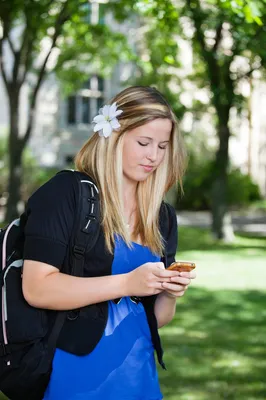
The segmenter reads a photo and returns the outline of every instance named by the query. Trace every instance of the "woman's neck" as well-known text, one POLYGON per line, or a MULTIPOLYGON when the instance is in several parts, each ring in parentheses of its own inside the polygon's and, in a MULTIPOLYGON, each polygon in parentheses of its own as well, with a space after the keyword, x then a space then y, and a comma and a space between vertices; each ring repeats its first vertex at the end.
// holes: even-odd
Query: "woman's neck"
POLYGON ((124 178, 123 185, 123 196, 124 206, 125 210, 131 210, 133 206, 137 205, 136 204, 136 198, 137 182, 132 181, 128 181, 128 180, 124 178))
MULTIPOLYGON (((137 201, 136 197, 137 187, 138 182, 129 182, 124 180, 124 185, 123 189, 124 197, 123 199, 124 203, 124 217, 126 221, 127 228, 131 236, 134 231, 134 227, 136 222, 137 208, 137 201)), ((136 237, 132 237, 132 240, 137 243, 142 244, 140 236, 139 235, 136 237)))
POLYGON ((128 181, 124 178, 123 187, 123 195, 124 213, 124 217, 127 225, 130 230, 132 230, 135 224, 136 212, 136 206, 137 208, 136 199, 137 182, 128 181))

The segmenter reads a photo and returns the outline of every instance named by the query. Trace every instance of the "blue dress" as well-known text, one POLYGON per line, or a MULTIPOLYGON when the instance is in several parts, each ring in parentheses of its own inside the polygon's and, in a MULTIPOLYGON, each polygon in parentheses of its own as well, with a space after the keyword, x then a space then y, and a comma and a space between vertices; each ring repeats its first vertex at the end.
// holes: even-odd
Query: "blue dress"
MULTIPOLYGON (((55 353, 51 378, 43 400, 161 400, 163 396, 160 390, 154 355, 154 350, 144 308, 141 303, 136 304, 128 297, 124 297, 117 305, 112 301, 108 301, 108 320, 103 336, 95 348, 90 354, 83 356, 77 356, 57 349, 55 353)), ((132 249, 128 248, 122 240, 117 237, 115 245, 114 258, 112 269, 112 274, 118 274, 130 272, 144 263, 159 261, 159 257, 153 254, 147 247, 134 243, 132 249)))

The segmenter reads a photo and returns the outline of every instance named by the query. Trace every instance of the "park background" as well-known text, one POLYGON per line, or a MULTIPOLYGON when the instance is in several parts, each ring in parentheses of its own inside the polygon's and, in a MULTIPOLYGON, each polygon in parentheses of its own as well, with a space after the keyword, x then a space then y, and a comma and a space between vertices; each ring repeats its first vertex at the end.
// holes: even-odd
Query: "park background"
POLYGON ((197 279, 184 297, 178 301, 175 319, 161 331, 168 371, 159 370, 162 389, 166 400, 266 399, 266 321, 266 248, 266 81, 265 77, 266 57, 266 0, 136 0, 74 0, 0 0, 0 212, 1 226, 21 213, 29 195, 60 169, 71 167, 75 153, 92 132, 91 120, 106 101, 121 89, 134 84, 155 86, 164 94, 174 109, 187 145, 189 161, 184 183, 184 196, 174 188, 167 196, 168 201, 176 207, 179 226, 178 259, 193 260, 197 265, 197 279))

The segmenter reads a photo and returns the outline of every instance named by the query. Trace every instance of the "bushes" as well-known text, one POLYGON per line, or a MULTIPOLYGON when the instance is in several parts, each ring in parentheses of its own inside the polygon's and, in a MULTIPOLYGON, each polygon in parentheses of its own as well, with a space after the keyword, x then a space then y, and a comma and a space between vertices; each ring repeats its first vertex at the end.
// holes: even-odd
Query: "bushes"
POLYGON ((261 196, 259 188, 257 184, 253 182, 250 176, 246 174, 242 174, 239 169, 235 168, 229 175, 228 182, 228 196, 229 204, 233 206, 235 205, 242 206, 246 205, 255 201, 261 200, 262 196, 261 196))
MULTIPOLYGON (((211 160, 197 160, 192 156, 189 163, 189 166, 184 179, 184 196, 178 196, 176 207, 179 209, 203 210, 210 209, 211 203, 211 189, 213 178, 213 169, 211 160)), ((254 183, 248 175, 241 172, 239 168, 232 168, 228 177, 228 203, 231 208, 242 207, 247 205, 262 198, 260 192, 258 185, 254 183)))
MULTIPOLYGON (((23 173, 21 189, 21 200, 25 203, 31 194, 38 188, 52 177, 58 170, 57 168, 48 168, 40 167, 37 162, 31 154, 27 148, 23 155, 23 173)), ((7 142, 6 137, 0 137, 0 208, 5 207, 8 197, 7 189, 8 171, 7 142)))

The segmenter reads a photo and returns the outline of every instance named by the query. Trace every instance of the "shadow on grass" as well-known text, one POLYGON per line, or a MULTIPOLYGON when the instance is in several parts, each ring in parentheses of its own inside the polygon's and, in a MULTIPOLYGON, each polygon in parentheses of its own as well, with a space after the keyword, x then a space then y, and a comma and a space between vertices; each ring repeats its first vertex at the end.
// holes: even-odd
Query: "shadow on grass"
POLYGON ((266 293, 254 291, 211 291, 200 288, 191 288, 183 299, 178 302, 176 316, 172 322, 161 330, 162 339, 164 346, 167 371, 159 371, 162 390, 166 400, 216 400, 220 399, 249 400, 254 399, 261 400, 266 398, 266 384, 265 380, 266 362, 266 337, 265 333, 266 323, 266 293))
POLYGON ((255 237, 251 235, 243 234, 237 234, 236 237, 235 242, 226 244, 215 240, 211 238, 211 234, 208 229, 189 227, 179 227, 179 251, 201 250, 199 251, 206 250, 211 251, 224 250, 228 251, 233 250, 239 250, 254 249, 266 251, 266 237, 255 237))
POLYGON ((161 329, 161 336, 164 347, 167 372, 158 367, 162 391, 166 400, 266 400, 266 384, 265 380, 266 362, 266 336, 265 332, 266 324, 266 292, 252 291, 231 291, 227 290, 211 291, 206 289, 191 287, 184 297, 178 300, 176 315, 173 321, 167 326, 161 329))

